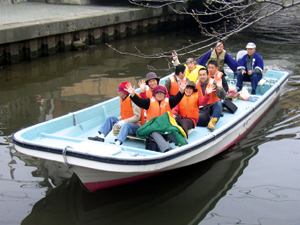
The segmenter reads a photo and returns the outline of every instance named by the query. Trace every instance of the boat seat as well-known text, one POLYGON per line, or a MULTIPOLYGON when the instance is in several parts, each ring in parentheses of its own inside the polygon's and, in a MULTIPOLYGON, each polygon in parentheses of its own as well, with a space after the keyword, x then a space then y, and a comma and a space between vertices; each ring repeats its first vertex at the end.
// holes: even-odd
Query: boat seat
POLYGON ((137 136, 132 134, 128 134, 127 137, 127 138, 131 139, 136 140, 146 141, 146 139, 142 139, 138 137, 137 136))
MULTIPOLYGON (((264 80, 264 75, 260 81, 259 81, 257 85, 259 86, 263 86, 266 82, 265 78, 264 80)), ((250 85, 251 87, 251 82, 249 81, 243 81, 243 84, 250 85)))

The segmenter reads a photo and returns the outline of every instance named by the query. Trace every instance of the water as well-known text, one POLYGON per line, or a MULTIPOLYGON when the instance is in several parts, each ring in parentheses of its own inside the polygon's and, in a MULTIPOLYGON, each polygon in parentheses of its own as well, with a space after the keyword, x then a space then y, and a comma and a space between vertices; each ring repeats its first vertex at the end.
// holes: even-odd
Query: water
MULTIPOLYGON (((246 136, 225 152, 205 162, 170 172, 135 183, 93 193, 87 193, 76 176, 65 165, 50 161, 24 155, 15 151, 11 142, 10 135, 20 129, 94 104, 116 96, 116 87, 121 81, 128 80, 135 84, 148 73, 146 64, 159 68, 166 68, 167 64, 165 60, 150 60, 118 54, 104 46, 94 46, 85 51, 64 53, 30 62, 0 68, 0 187, 0 224, 190 224, 273 224, 300 224, 300 218, 298 210, 300 206, 300 182, 298 178, 300 170, 299 162, 300 158, 299 137, 300 128, 299 47, 300 36, 299 19, 293 18, 296 11, 275 18, 283 22, 273 23, 274 19, 233 37, 226 42, 226 50, 233 56, 238 50, 243 49, 248 41, 254 41, 257 45, 257 51, 263 56, 267 68, 287 70, 292 74, 279 99, 253 129, 246 136)), ((142 36, 110 43, 119 49, 130 52, 136 46, 145 53, 157 52, 161 48, 166 51, 187 45, 187 40, 197 41, 201 37, 194 31, 178 33, 162 33, 142 36)), ((166 71, 157 71, 158 76, 164 76, 166 71)))

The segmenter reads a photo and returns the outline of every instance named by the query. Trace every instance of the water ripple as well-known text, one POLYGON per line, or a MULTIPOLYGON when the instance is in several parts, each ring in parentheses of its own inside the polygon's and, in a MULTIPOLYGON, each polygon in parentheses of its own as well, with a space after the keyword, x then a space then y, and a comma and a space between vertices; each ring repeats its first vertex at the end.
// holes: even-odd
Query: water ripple
POLYGON ((233 218, 215 213, 209 213, 211 214, 207 215, 207 218, 200 222, 199 225, 209 225, 213 224, 220 225, 230 225, 230 224, 234 225, 238 224, 249 225, 293 225, 299 225, 300 223, 300 219, 298 220, 286 220, 270 218, 264 217, 258 218, 256 223, 246 223, 242 221, 244 220, 237 218, 233 218))
POLYGON ((234 188, 228 192, 228 196, 235 201, 242 201, 247 198, 264 200, 277 202, 296 201, 300 201, 300 189, 287 187, 270 185, 263 185, 261 186, 234 188))

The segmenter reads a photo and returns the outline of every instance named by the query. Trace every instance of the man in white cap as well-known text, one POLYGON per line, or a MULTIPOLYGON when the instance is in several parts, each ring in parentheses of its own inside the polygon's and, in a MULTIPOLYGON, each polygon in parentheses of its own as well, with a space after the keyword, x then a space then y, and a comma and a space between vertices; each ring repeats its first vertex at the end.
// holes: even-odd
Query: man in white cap
POLYGON ((256 52, 256 46, 253 42, 249 42, 246 47, 247 51, 247 54, 240 59, 239 64, 237 76, 237 87, 239 92, 241 90, 243 85, 243 81, 251 81, 251 85, 252 89, 251 94, 256 94, 256 88, 258 83, 262 77, 263 67, 263 60, 261 56, 257 53, 256 52))

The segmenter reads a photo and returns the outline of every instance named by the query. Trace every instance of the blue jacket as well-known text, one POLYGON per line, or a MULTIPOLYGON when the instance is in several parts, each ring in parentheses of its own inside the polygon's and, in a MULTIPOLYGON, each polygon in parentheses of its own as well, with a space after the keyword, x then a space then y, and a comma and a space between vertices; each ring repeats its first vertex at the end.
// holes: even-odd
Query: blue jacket
MULTIPOLYGON (((262 74, 264 67, 263 60, 261 56, 257 53, 255 52, 253 56, 252 67, 252 69, 254 73, 258 73, 262 74)), ((239 62, 239 65, 238 70, 246 70, 248 72, 246 68, 247 68, 247 66, 248 54, 247 54, 243 56, 239 62)))
MULTIPOLYGON (((238 63, 226 52, 225 51, 225 56, 224 63, 227 64, 230 69, 234 72, 236 72, 236 71, 238 67, 238 63)), ((212 50, 209 50, 208 52, 199 59, 197 63, 200 65, 206 66, 207 63, 211 56, 212 50)), ((223 72, 225 71, 220 71, 223 72)))

